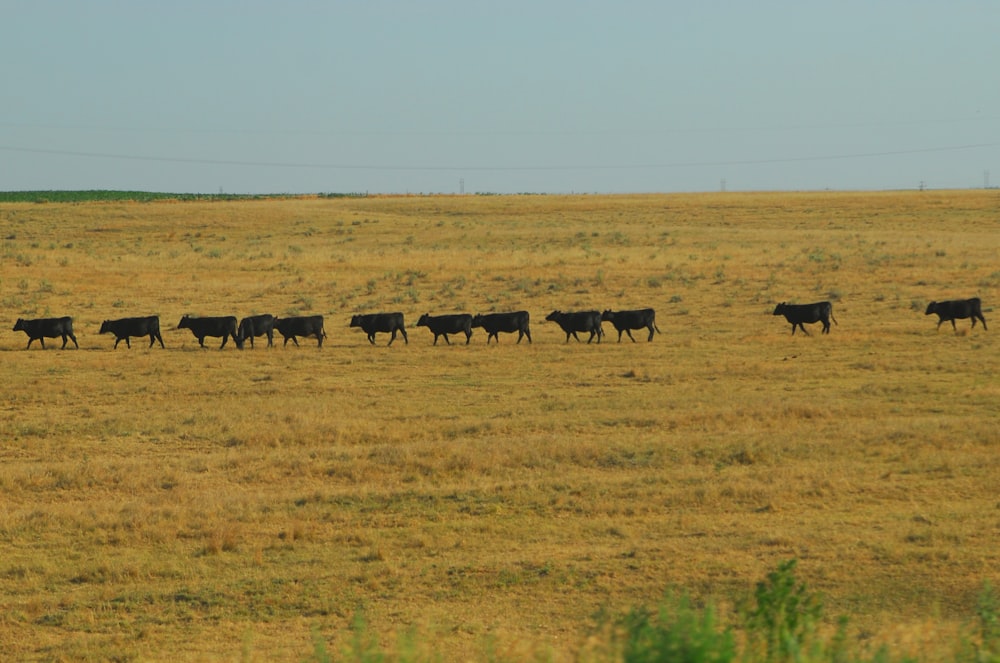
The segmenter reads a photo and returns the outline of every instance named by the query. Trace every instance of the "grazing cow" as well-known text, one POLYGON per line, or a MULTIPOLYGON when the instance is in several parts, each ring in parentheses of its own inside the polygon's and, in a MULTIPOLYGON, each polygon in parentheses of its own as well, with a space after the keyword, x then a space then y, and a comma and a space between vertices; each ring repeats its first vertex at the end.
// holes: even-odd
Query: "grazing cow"
POLYGON ((957 333, 957 328, 955 324, 955 319, 962 319, 971 318, 974 329, 977 319, 982 322, 984 330, 988 329, 986 322, 982 314, 981 301, 978 297, 964 300, 955 300, 939 302, 930 302, 924 315, 937 314, 939 318, 937 327, 938 331, 943 321, 950 321, 957 333))
POLYGON ((529 314, 526 310, 506 313, 478 314, 472 319, 471 326, 483 328, 488 334, 487 339, 487 345, 491 338, 495 338, 499 344, 498 332, 510 333, 519 332, 517 344, 526 336, 531 344, 532 343, 529 326, 529 314))
POLYGON ((806 334, 810 335, 802 323, 809 323, 822 322, 823 326, 822 333, 828 334, 830 329, 830 319, 837 325, 837 320, 833 317, 832 304, 828 301, 802 305, 787 304, 783 302, 778 304, 774 310, 773 315, 783 315, 792 326, 792 335, 794 335, 797 326, 806 334))
POLYGON ((29 339, 26 349, 30 349, 31 344, 35 339, 39 340, 43 349, 45 348, 44 338, 52 338, 61 337, 63 342, 62 349, 66 347, 68 338, 72 340, 78 350, 78 344, 73 332, 71 317, 67 317, 25 320, 18 318, 12 331, 24 331, 29 339))
POLYGON ((204 347, 204 340, 206 336, 217 337, 222 337, 221 349, 225 347, 229 337, 232 337, 238 348, 242 349, 243 345, 242 341, 237 335, 237 320, 235 316, 208 317, 191 317, 185 314, 178 324, 177 329, 190 329, 199 342, 200 347, 204 347))
POLYGON ((589 332, 588 345, 596 337, 599 344, 604 334, 603 330, 601 313, 597 311, 572 312, 566 313, 556 310, 551 313, 546 317, 546 321, 555 321, 563 330, 566 334, 567 344, 571 335, 580 342, 577 332, 589 332))
POLYGON ((115 337, 114 348, 117 348, 121 340, 125 340, 128 348, 130 348, 130 337, 149 336, 149 348, 153 347, 155 342, 159 341, 161 348, 165 348, 160 331, 159 316, 148 316, 146 317, 134 317, 103 321, 99 334, 112 333, 115 337))
POLYGON ((402 334, 404 340, 408 345, 408 339, 404 324, 404 317, 401 312, 388 313, 362 314, 352 316, 350 327, 360 327, 365 332, 370 343, 375 345, 375 334, 379 332, 392 333, 388 346, 396 339, 397 332, 402 334))
POLYGON ((306 337, 313 336, 318 339, 318 345, 321 349, 325 337, 324 320, 322 315, 277 318, 273 321, 274 327, 284 338, 283 347, 287 345, 288 340, 292 340, 295 345, 299 345, 296 338, 298 336, 306 337))
POLYGON ((451 345, 447 334, 465 333, 468 345, 471 340, 472 330, 472 316, 469 314, 455 314, 432 316, 425 314, 420 317, 416 326, 426 326, 434 335, 434 345, 436 345, 439 336, 443 336, 447 344, 451 345))
POLYGON ((618 341, 620 344, 624 331, 633 342, 636 342, 630 330, 648 328, 648 341, 652 341, 655 332, 663 333, 655 326, 655 311, 651 308, 637 310, 617 311, 605 310, 601 316, 602 321, 610 321, 618 332, 618 341))
POLYGON ((254 346, 254 337, 267 336, 267 347, 273 347, 273 336, 275 324, 275 316, 268 314, 262 314, 243 318, 240 322, 238 328, 238 336, 241 342, 245 343, 248 338, 253 349, 254 346))

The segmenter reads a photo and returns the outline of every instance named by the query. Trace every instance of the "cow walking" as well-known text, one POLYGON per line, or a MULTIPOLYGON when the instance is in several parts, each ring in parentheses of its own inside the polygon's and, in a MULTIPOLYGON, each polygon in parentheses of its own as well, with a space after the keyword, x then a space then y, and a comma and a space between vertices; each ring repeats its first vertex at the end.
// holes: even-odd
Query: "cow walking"
POLYGON ((478 314, 472 319, 471 326, 483 328, 487 333, 487 345, 493 337, 499 343, 499 332, 509 333, 518 332, 517 344, 521 342, 522 338, 527 337, 528 341, 532 342, 529 325, 530 317, 526 310, 506 313, 478 314))
POLYGON ((830 329, 830 320, 838 324, 833 316, 832 305, 829 301, 800 305, 780 303, 774 308, 773 316, 783 315, 792 326, 792 336, 798 326, 806 335, 810 335, 803 325, 805 323, 811 324, 821 321, 823 325, 822 334, 828 334, 830 329))
POLYGON ((230 336, 238 348, 242 349, 243 345, 242 341, 237 335, 237 320, 235 316, 206 317, 191 317, 185 314, 178 324, 177 329, 190 329, 199 342, 200 347, 205 347, 204 340, 206 336, 215 337, 222 337, 221 350, 225 346, 230 336))
POLYGON ((115 337, 114 349, 117 348, 121 340, 125 340, 127 347, 131 348, 130 337, 136 337, 149 336, 149 348, 152 348, 156 341, 160 342, 161 348, 165 348, 160 331, 159 316, 147 316, 145 317, 134 317, 103 321, 98 334, 112 333, 115 337))
POLYGON ((982 323, 984 330, 988 329, 986 322, 982 314, 981 300, 977 297, 963 300, 954 300, 938 302, 930 302, 924 315, 937 314, 939 318, 937 327, 938 331, 943 322, 950 321, 954 331, 958 331, 954 320, 971 318, 972 323, 971 327, 975 328, 977 319, 982 323))
POLYGON ((392 334, 388 344, 390 346, 397 336, 397 332, 402 334, 404 342, 408 344, 408 339, 404 323, 404 317, 401 312, 388 313, 360 314, 352 316, 350 327, 360 327, 365 333, 370 343, 375 345, 375 334, 379 332, 392 334))
POLYGON ((62 350, 66 347, 68 339, 73 341, 75 348, 79 348, 76 337, 73 332, 72 321, 70 316, 56 318, 34 319, 17 319, 12 331, 24 331, 29 338, 26 349, 30 349, 31 344, 35 339, 39 340, 43 349, 45 348, 44 338, 62 338, 62 350))
POLYGON ((467 340, 467 346, 471 340, 473 317, 469 314, 454 314, 434 316, 423 314, 415 326, 427 326, 434 336, 434 345, 436 345, 439 336, 443 336, 446 343, 450 345, 448 334, 465 333, 467 340))
POLYGON ((238 336, 243 345, 248 339, 253 349, 255 337, 266 336, 267 340, 267 347, 273 347, 273 336, 275 325, 275 316, 268 314, 261 314, 243 318, 240 322, 238 328, 238 336))
POLYGON ((318 347, 322 347, 323 341, 326 335, 324 328, 324 319, 322 315, 280 318, 274 319, 274 328, 284 337, 283 348, 290 339, 298 348, 297 336, 307 337, 312 336, 318 340, 318 347))
POLYGON ((556 310, 546 316, 546 321, 554 321, 561 327, 566 334, 567 344, 571 335, 579 342, 578 332, 589 332, 588 345, 596 337, 599 344, 604 334, 602 326, 601 312, 595 311, 570 312, 566 313, 556 310))
POLYGON ((648 328, 648 341, 653 341, 654 332, 660 332, 655 323, 655 311, 651 307, 646 309, 618 311, 605 310, 601 316, 602 321, 610 321, 618 332, 618 342, 621 342, 623 331, 634 343, 635 341, 630 330, 648 328))

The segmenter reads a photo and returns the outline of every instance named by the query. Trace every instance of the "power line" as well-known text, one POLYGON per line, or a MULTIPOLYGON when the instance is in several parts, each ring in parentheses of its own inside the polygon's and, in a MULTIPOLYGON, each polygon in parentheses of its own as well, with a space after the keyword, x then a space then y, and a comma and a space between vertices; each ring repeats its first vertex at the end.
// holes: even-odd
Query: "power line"
POLYGON ((48 149, 0 145, 0 151, 56 156, 170 163, 267 168, 378 171, 480 171, 503 172, 532 171, 646 170, 776 164, 861 159, 920 154, 950 152, 999 147, 1000 142, 985 143, 875 152, 733 160, 671 162, 657 163, 587 165, 497 166, 467 165, 461 166, 417 166, 251 161, 219 159, 205 159, 48 149))
POLYGON ((200 128, 194 127, 114 126, 90 124, 66 124, 0 121, 0 127, 54 131, 91 131, 113 133, 187 134, 198 135, 270 135, 337 136, 525 136, 594 136, 708 134, 721 133, 805 131, 875 128, 992 122, 1000 121, 1000 116, 978 115, 973 117, 953 118, 925 118, 921 119, 778 125, 655 127, 640 127, 605 129, 574 129, 565 127, 545 129, 478 129, 458 130, 412 129, 408 130, 388 129, 321 129, 301 128, 279 129, 244 129, 228 127, 200 128))

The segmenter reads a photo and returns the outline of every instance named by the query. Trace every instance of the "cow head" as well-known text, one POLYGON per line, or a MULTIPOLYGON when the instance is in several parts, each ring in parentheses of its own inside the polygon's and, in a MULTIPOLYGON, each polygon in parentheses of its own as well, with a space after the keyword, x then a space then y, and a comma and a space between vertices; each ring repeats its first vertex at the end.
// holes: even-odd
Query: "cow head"
POLYGON ((937 306, 937 302, 933 301, 929 303, 925 312, 925 315, 929 315, 935 313, 936 311, 937 306))
POLYGON ((24 323, 23 319, 19 318, 18 318, 13 328, 13 331, 20 331, 24 329, 24 323))
POLYGON ((604 310, 601 315, 601 320, 606 321, 613 322, 614 318, 614 312, 611 310, 604 310))
POLYGON ((547 315, 545 319, 547 321, 554 321, 561 316, 561 311, 555 310, 547 315))
POLYGON ((429 313, 424 313, 419 319, 416 326, 427 326, 429 323, 429 313))
POLYGON ((99 334, 102 334, 110 332, 109 323, 111 321, 105 320, 102 324, 100 329, 99 334))
POLYGON ((776 316, 778 315, 782 315, 784 312, 786 304, 787 303, 784 302, 777 304, 772 314, 776 316))

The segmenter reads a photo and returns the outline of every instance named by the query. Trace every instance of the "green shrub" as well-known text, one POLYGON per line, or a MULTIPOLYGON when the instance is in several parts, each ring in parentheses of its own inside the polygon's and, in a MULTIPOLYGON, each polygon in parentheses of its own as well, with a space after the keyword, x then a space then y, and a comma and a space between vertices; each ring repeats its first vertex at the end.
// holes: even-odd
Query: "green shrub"
POLYGON ((700 611, 692 607, 688 599, 684 597, 664 604, 656 614, 645 608, 636 608, 617 620, 612 648, 619 654, 611 660, 620 660, 624 663, 651 663, 668 661, 674 663, 726 663, 734 660, 736 650, 733 636, 728 629, 720 630, 717 625, 714 611, 710 608, 700 611))

